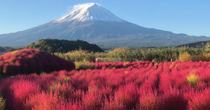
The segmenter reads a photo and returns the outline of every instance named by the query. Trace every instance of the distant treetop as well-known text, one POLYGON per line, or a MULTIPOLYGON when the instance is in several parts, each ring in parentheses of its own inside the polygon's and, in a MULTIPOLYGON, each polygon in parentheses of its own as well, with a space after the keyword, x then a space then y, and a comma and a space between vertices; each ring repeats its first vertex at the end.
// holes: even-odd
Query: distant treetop
POLYGON ((53 53, 58 52, 65 53, 73 50, 77 50, 81 49, 83 50, 87 50, 91 52, 103 52, 103 50, 101 48, 94 44, 89 44, 88 42, 81 40, 76 40, 72 41, 60 39, 42 39, 37 41, 37 44, 34 42, 27 46, 25 47, 28 48, 33 48, 46 51, 46 52, 53 53))
POLYGON ((183 47, 196 48, 202 48, 208 45, 209 47, 210 41, 198 41, 200 42, 196 42, 184 44, 176 46, 176 47, 180 48, 178 47, 183 47))

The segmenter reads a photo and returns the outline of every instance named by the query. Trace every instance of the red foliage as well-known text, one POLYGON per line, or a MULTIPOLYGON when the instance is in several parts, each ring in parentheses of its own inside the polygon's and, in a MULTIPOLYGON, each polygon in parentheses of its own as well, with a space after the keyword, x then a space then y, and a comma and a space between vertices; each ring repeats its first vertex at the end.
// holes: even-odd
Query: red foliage
POLYGON ((210 99, 210 93, 209 95, 210 90, 208 89, 206 89, 201 92, 197 92, 192 94, 188 104, 189 104, 189 110, 210 110, 210 103, 209 105, 210 99))
POLYGON ((122 103, 124 102, 119 101, 115 98, 114 98, 110 95, 109 99, 107 98, 105 99, 104 104, 102 110, 126 110, 126 106, 122 103))
POLYGON ((187 101, 182 94, 178 93, 180 92, 176 90, 172 90, 172 89, 170 90, 161 96, 161 100, 160 107, 161 110, 187 110, 187 101))
POLYGON ((41 51, 34 49, 20 49, 22 50, 17 50, 12 52, 8 52, 2 55, 0 55, 0 74, 5 73, 3 74, 11 75, 23 73, 25 74, 34 73, 49 72, 61 70, 65 70, 64 69, 68 71, 75 69, 75 67, 74 63, 71 62, 50 54, 43 51, 41 51))
POLYGON ((87 110, 97 110, 101 108, 102 104, 102 97, 100 93, 90 92, 92 93, 88 93, 86 94, 82 97, 82 101, 84 106, 87 110))
MULTIPOLYGON (((31 95, 39 93, 40 91, 39 87, 34 82, 22 80, 18 80, 20 81, 17 81, 10 86, 10 90, 11 90, 13 94, 11 94, 13 97, 13 103, 14 101, 13 106, 15 108, 12 108, 18 110, 22 110, 24 109, 23 104, 28 98, 31 95)), ((8 102, 10 102, 9 100, 8 102)))
POLYGON ((129 84, 127 85, 126 85, 122 87, 119 88, 118 91, 115 92, 115 100, 119 102, 121 102, 125 105, 127 109, 133 109, 135 108, 138 101, 138 95, 136 86, 133 84, 129 84))
MULTIPOLYGON (((13 78, 7 78, 0 81, 0 93, 6 100, 6 107, 9 109, 22 109, 69 110, 92 110, 96 109, 109 110, 179 110, 209 110, 210 94, 209 96, 210 88, 210 70, 209 66, 210 62, 184 62, 176 61, 178 62, 160 63, 155 64, 150 62, 130 62, 122 63, 118 62, 112 63, 95 63, 98 69, 92 70, 79 70, 68 71, 64 70, 52 72, 48 74, 38 75, 34 74, 26 75, 18 75, 13 78), (191 86, 188 82, 186 77, 190 74, 196 74, 199 78, 197 85, 191 86)), ((19 66, 21 68, 15 68, 8 63, 10 62, 0 62, 0 70, 7 68, 12 68, 18 71, 25 71, 22 62, 26 62, 28 61, 17 59, 14 64, 19 66)), ((45 64, 51 60, 43 62, 36 59, 29 61, 37 63, 30 65, 36 65, 38 68, 28 69, 27 71, 32 71, 38 69, 41 71, 41 69, 46 68, 45 64)), ((26 58, 31 58, 40 55, 38 54, 34 55, 30 55, 26 58)), ((22 55, 27 55, 31 52, 23 52, 22 55)), ((39 57, 45 59, 50 56, 44 57, 39 57)), ((4 58, 13 58, 8 56, 4 58)), ((0 59, 3 59, 2 55, 0 59)), ((7 71, 11 73, 11 70, 7 71)))
POLYGON ((27 110, 31 110, 29 109, 36 110, 56 110, 56 109, 60 104, 59 102, 62 100, 60 99, 58 94, 55 91, 54 95, 51 91, 49 94, 44 92, 41 93, 39 93, 34 95, 30 95, 29 98, 24 105, 27 110))
POLYGON ((159 108, 159 103, 161 103, 158 96, 157 97, 157 92, 156 91, 154 92, 151 90, 147 91, 144 91, 144 92, 140 94, 139 100, 139 104, 138 108, 141 110, 158 110, 159 108))
POLYGON ((64 102, 62 100, 61 104, 58 105, 56 109, 57 110, 87 110, 82 106, 81 102, 74 102, 76 103, 70 102, 66 102, 68 101, 64 102))

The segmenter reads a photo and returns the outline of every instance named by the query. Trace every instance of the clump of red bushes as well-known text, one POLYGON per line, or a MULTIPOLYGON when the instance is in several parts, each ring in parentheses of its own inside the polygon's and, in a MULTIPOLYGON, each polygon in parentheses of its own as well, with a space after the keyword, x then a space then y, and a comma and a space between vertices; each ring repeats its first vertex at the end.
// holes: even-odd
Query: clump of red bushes
POLYGON ((50 54, 46 52, 37 50, 35 49, 20 49, 22 50, 17 50, 10 52, 8 52, 2 55, 0 55, 0 76, 7 75, 23 74, 36 73, 47 72, 47 73, 49 72, 61 70, 71 70, 75 69, 75 67, 74 63, 71 62, 50 54))
POLYGON ((50 73, 51 74, 44 74, 40 76, 36 74, 24 75, 18 75, 12 78, 7 78, 0 81, 0 94, 6 101, 6 108, 13 110, 210 110, 209 102, 210 102, 210 62, 182 62, 178 61, 176 62, 168 62, 155 64, 150 62, 147 63, 143 62, 129 63, 128 68, 112 68, 110 69, 108 65, 102 69, 89 70, 74 70, 69 72, 64 70, 50 73), (192 77, 189 78, 189 75, 192 75, 195 74, 196 78, 192 77), (195 79, 196 84, 191 84, 195 79), (139 66, 133 66, 137 64, 139 66))

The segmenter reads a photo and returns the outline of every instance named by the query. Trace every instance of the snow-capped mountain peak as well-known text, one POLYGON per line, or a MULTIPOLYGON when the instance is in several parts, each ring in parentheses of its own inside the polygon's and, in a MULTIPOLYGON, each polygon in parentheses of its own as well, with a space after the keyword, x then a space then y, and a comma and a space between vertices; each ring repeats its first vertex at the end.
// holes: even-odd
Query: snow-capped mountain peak
POLYGON ((67 22, 72 21, 74 20, 83 22, 86 21, 96 21, 113 22, 121 22, 125 21, 121 19, 113 14, 109 11, 102 7, 100 4, 96 3, 85 3, 87 4, 82 4, 76 5, 74 6, 74 10, 69 14, 59 18, 53 21, 54 22, 67 22))

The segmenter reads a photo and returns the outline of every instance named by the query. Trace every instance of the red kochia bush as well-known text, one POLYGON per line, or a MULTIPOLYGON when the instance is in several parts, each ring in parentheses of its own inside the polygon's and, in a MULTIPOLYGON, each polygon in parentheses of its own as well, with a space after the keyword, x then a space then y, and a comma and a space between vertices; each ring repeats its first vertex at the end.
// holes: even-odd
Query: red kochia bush
MULTIPOLYGON (((210 62, 183 62, 177 61, 177 62, 155 63, 157 64, 140 62, 124 63, 118 63, 118 66, 122 64, 122 67, 110 68, 109 65, 115 65, 110 63, 104 64, 106 68, 102 69, 88 70, 76 70, 68 71, 64 70, 51 72, 52 73, 40 75, 36 74, 25 75, 27 74, 22 74, 6 78, 0 80, 0 94, 6 101, 6 109, 11 110, 210 110, 209 101, 210 103, 210 62), (199 78, 199 80, 195 86, 191 86, 187 81, 187 76, 190 74, 196 74, 199 78), (137 65, 136 67, 132 65, 137 65)), ((18 64, 20 68, 22 65, 21 60, 17 60, 14 64, 18 64)), ((41 60, 35 59, 38 60, 40 64, 38 68, 45 68, 43 65, 41 60)), ((7 65, 9 62, 0 63, 0 65, 7 65)), ((2 70, 8 66, 0 66, 2 70)), ((22 68, 16 71, 23 71, 24 68, 22 68)), ((23 57, 21 55, 15 58, 23 57)), ((12 56, 6 58, 11 58, 12 56)))
POLYGON ((187 101, 181 93, 177 90, 170 89, 169 91, 164 94, 163 95, 161 98, 161 102, 160 106, 161 110, 187 110, 187 101))
POLYGON ((128 84, 124 86, 122 86, 118 89, 119 90, 115 92, 115 97, 116 101, 121 102, 125 105, 126 105, 126 109, 133 109, 135 108, 138 101, 138 96, 135 84, 131 84, 133 83, 129 84, 128 84))
POLYGON ((41 93, 29 96, 29 97, 25 104, 24 105, 26 109, 24 110, 32 110, 30 109, 35 110, 56 110, 56 109, 60 104, 58 103, 62 101, 61 100, 57 93, 54 93, 54 95, 51 91, 49 94, 44 92, 41 92, 41 93))
POLYGON ((41 51, 34 49, 20 49, 22 50, 11 51, 13 52, 8 52, 2 55, 0 55, 0 72, 1 76, 3 72, 3 74, 11 75, 9 74, 16 74, 21 73, 25 74, 34 73, 49 72, 61 70, 65 70, 69 71, 75 69, 75 67, 74 63, 63 59, 48 53, 43 51, 41 51))
POLYGON ((32 95, 40 92, 40 89, 38 85, 35 85, 37 84, 31 81, 28 81, 24 80, 20 79, 22 80, 17 81, 10 86, 10 93, 9 95, 11 96, 7 96, 7 102, 8 106, 9 106, 13 109, 17 110, 21 110, 25 109, 23 105, 24 105, 24 103, 30 95, 32 95), (14 98, 8 98, 12 96, 14 98))
POLYGON ((199 93, 199 92, 192 93, 191 98, 190 97, 191 101, 190 99, 188 103, 189 105, 189 110, 209 110, 210 108, 210 103, 209 105, 210 99, 210 93, 209 95, 210 90, 208 89, 207 89, 203 90, 203 91, 199 93))

